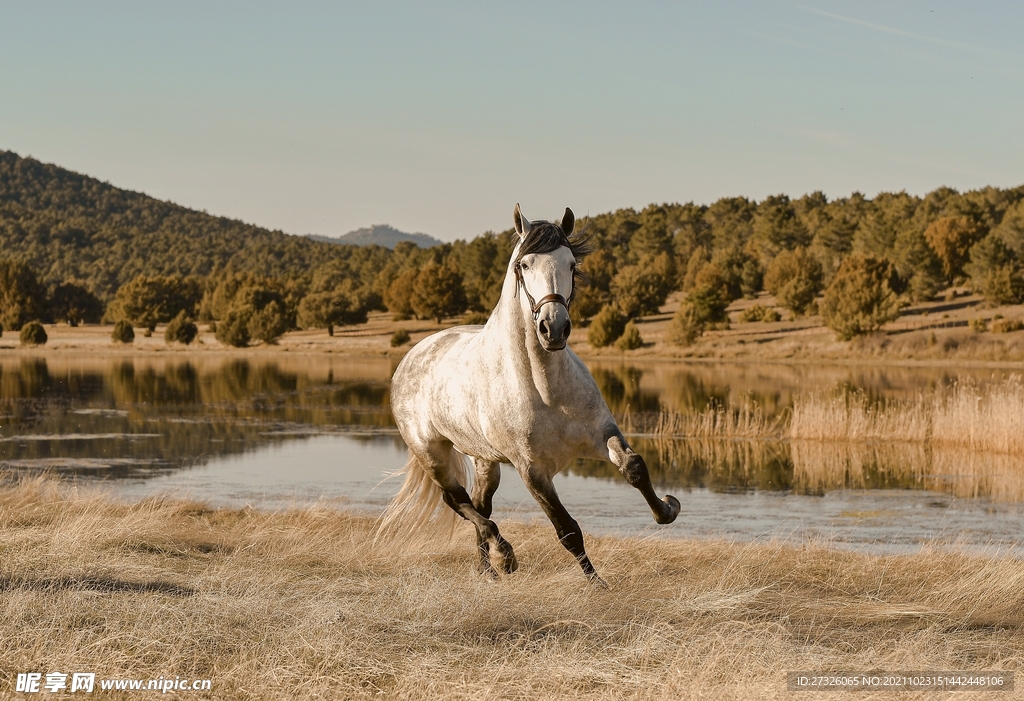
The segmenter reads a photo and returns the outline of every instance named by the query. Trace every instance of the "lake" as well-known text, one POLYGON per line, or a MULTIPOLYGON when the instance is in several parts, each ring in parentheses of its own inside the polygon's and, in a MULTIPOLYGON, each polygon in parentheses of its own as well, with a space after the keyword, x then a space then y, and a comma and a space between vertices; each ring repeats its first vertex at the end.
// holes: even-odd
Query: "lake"
MULTIPOLYGON (((53 357, 0 356, 0 467, 13 474, 51 473, 67 480, 102 484, 119 498, 136 500, 154 494, 174 494, 220 505, 276 508, 320 502, 377 514, 398 488, 399 479, 387 479, 405 463, 405 449, 390 414, 388 388, 395 361, 281 353, 272 360, 243 360, 223 356, 53 357)), ((1024 521, 1024 461, 1009 455, 966 455, 915 445, 864 445, 800 444, 777 440, 686 440, 633 436, 630 443, 645 457, 660 491, 674 493, 684 505, 678 521, 667 528, 655 526, 641 497, 606 463, 578 461, 555 480, 564 503, 586 530, 598 533, 650 534, 668 537, 722 537, 743 542, 771 538, 831 540, 836 546, 900 552, 935 543, 971 548, 998 547, 1020 552, 1024 521)), ((982 384, 1005 379, 1009 370, 904 367, 595 361, 589 364, 606 399, 616 415, 703 411, 707 406, 732 407, 755 402, 769 418, 786 416, 796 397, 807 392, 861 391, 874 401, 907 398, 966 377, 982 384)), ((544 520, 515 471, 505 466, 495 505, 497 519, 544 520)))

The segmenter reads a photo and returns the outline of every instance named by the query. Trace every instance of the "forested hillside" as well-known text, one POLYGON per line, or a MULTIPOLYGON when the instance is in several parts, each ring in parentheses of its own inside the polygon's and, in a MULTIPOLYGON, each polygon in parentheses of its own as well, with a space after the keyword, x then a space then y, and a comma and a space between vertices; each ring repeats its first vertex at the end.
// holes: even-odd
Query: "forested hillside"
POLYGON ((206 276, 217 270, 246 271, 274 277, 310 277, 314 268, 327 262, 343 265, 358 274, 364 267, 380 267, 388 252, 377 247, 363 248, 318 242, 211 215, 112 186, 99 180, 7 151, 0 151, 0 255, 28 263, 45 284, 73 281, 86 285, 103 301, 111 299, 122 284, 141 274, 155 275, 206 276))
MULTIPOLYGON (((368 309, 387 309, 397 318, 451 318, 468 310, 486 314, 496 303, 513 242, 509 236, 487 232, 474 239, 422 249, 406 241, 393 249, 322 243, 191 210, 8 152, 0 152, 0 324, 16 329, 30 320, 95 321, 102 317, 152 329, 178 316, 181 324, 193 317, 218 321, 218 338, 236 345, 273 340, 289 328, 324 328, 364 322, 368 309)), ((708 329, 729 323, 726 309, 733 300, 769 291, 774 306, 754 305, 745 321, 777 319, 782 309, 792 315, 817 314, 843 339, 878 329, 908 303, 933 298, 951 286, 967 284, 994 306, 1024 303, 1024 186, 1008 189, 988 188, 962 193, 942 187, 922 197, 884 192, 871 199, 859 194, 831 201, 819 191, 794 199, 780 193, 758 202, 741 197, 724 198, 710 205, 664 204, 582 218, 578 223, 597 243, 597 251, 580 266, 590 280, 575 296, 572 313, 577 322, 590 321, 590 342, 599 346, 627 337, 639 344, 639 335, 626 322, 657 310, 674 290, 685 293, 673 327, 673 341, 686 346, 708 329)))

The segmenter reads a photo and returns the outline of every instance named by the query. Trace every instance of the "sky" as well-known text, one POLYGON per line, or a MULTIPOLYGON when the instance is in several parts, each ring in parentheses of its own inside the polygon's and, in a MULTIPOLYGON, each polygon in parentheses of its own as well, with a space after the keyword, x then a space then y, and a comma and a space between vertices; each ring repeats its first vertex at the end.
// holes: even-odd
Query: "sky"
POLYGON ((944 185, 962 190, 1024 185, 1024 15, 1018 2, 869 2, 810 0, 803 2, 469 2, 195 3, 0 2, 0 147, 179 204, 294 234, 338 235, 379 222, 450 241, 509 228, 516 201, 530 219, 554 219, 568 205, 579 216, 663 202, 709 203, 726 196, 800 195, 820 189, 830 198, 903 190, 920 195, 944 185))

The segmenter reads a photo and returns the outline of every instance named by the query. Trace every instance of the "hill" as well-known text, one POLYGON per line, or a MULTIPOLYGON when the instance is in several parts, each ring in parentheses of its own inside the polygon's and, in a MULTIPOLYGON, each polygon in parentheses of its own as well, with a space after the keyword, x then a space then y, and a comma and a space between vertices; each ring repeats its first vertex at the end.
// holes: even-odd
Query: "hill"
POLYGON ((425 234, 420 233, 408 234, 385 224, 381 224, 358 229, 336 238, 316 235, 307 235, 307 238, 320 242, 336 244, 348 244, 360 246, 377 245, 393 250, 399 242, 410 242, 421 248, 429 248, 443 244, 440 240, 425 234))
POLYGON ((103 300, 109 300, 121 284, 141 273, 156 275, 208 275, 216 271, 247 271, 265 275, 309 280, 316 268, 329 264, 340 273, 368 283, 391 255, 387 248, 323 242, 270 230, 225 217, 219 217, 117 187, 87 176, 8 151, 0 151, 0 249, 4 257, 13 257, 29 263, 43 282, 50 285, 68 281, 82 282, 103 300))
MULTIPOLYGON (((851 285, 868 267, 886 289, 884 299, 924 303, 953 284, 968 285, 994 306, 1024 303, 1024 186, 1005 189, 989 187, 962 193, 943 186, 921 197, 904 193, 880 193, 872 200, 859 193, 831 201, 820 191, 794 199, 780 193, 758 202, 742 197, 725 197, 712 204, 653 204, 640 211, 623 209, 579 220, 596 251, 580 265, 590 283, 579 288, 572 311, 581 322, 614 305, 626 318, 656 313, 674 290, 695 296, 704 312, 719 314, 733 300, 766 291, 781 294, 781 305, 795 315, 805 314, 846 265, 844 285, 851 285)), ((325 303, 327 293, 401 316, 427 315, 412 306, 413 282, 422 271, 444 271, 464 295, 454 295, 462 310, 487 311, 496 304, 513 239, 489 232, 476 238, 420 248, 416 241, 389 241, 390 235, 411 236, 383 226, 353 232, 344 239, 296 236, 197 211, 114 186, 59 167, 0 150, 0 257, 26 262, 52 291, 58 283, 78 283, 109 303, 119 286, 138 275, 205 276, 205 288, 216 287, 232 270, 277 278, 276 286, 287 291, 289 315, 297 315, 297 306, 307 294, 322 295, 306 306, 325 303)), ((831 314, 833 319, 858 318, 853 312, 831 314)), ((849 294, 832 300, 850 301, 849 294)))

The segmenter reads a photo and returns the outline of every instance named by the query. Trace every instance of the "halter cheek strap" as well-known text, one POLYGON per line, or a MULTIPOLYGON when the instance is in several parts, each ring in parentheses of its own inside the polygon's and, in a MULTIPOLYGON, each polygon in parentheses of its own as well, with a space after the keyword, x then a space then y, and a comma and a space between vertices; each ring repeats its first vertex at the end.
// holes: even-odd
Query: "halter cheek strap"
POLYGON ((536 302, 526 287, 519 264, 517 263, 514 268, 517 282, 516 285, 516 295, 520 286, 521 287, 530 305, 534 320, 538 319, 540 310, 542 306, 548 303, 556 303, 561 304, 569 312, 569 304, 565 297, 556 293, 548 294, 536 302))

